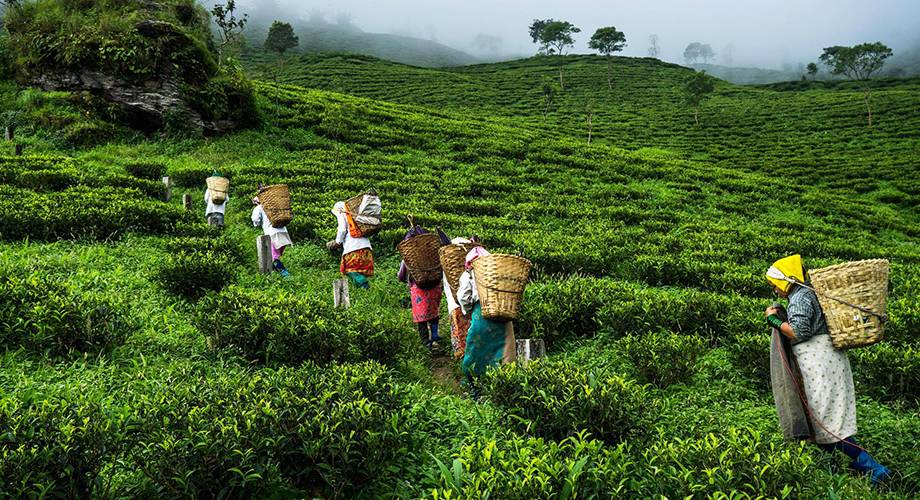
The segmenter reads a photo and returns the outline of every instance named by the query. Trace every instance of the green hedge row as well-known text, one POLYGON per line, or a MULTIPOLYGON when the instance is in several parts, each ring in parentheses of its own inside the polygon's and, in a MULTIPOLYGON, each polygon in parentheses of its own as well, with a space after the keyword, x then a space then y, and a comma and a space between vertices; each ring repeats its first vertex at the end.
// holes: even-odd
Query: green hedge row
POLYGON ((152 200, 136 190, 110 187, 94 188, 79 186, 52 193, 38 193, 8 186, 0 186, 0 239, 11 241, 26 239, 46 241, 62 239, 78 239, 101 240, 116 239, 128 232, 139 232, 161 234, 172 232, 178 222, 191 220, 191 215, 180 207, 152 200))
POLYGON ((104 350, 123 343, 132 324, 123 308, 109 297, 96 294, 81 293, 55 278, 43 274, 33 273, 23 276, 8 275, 0 277, 0 344, 6 349, 18 347, 31 351, 59 356, 74 352, 90 352, 104 350))
POLYGON ((388 366, 421 355, 416 333, 404 319, 373 310, 368 311, 357 308, 346 310, 335 309, 330 302, 314 297, 305 297, 287 292, 252 290, 231 286, 220 293, 208 295, 198 303, 193 321, 215 349, 228 349, 252 360, 268 364, 297 365, 305 361, 321 363, 374 360, 388 366))

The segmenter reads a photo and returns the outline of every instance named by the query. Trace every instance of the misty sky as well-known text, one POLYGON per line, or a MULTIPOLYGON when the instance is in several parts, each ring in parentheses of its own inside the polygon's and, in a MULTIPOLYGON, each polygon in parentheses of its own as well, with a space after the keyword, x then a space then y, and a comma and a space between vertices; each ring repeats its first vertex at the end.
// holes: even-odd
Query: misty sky
POLYGON ((596 27, 613 25, 626 33, 628 45, 623 55, 646 56, 649 34, 659 34, 662 59, 681 63, 684 46, 693 41, 709 43, 717 54, 716 63, 725 64, 726 44, 735 46, 731 64, 778 68, 782 65, 816 60, 823 46, 850 45, 865 41, 882 41, 895 49, 920 43, 920 0, 777 0, 769 1, 735 0, 573 0, 565 1, 527 0, 238 0, 240 4, 266 13, 266 6, 276 2, 283 7, 277 17, 286 20, 309 17, 311 11, 321 10, 333 22, 337 13, 349 12, 355 24, 365 31, 408 35, 437 41, 470 52, 470 40, 480 32, 503 38, 503 53, 529 55, 536 51, 527 34, 527 27, 534 18, 551 18, 569 20, 581 29, 574 52, 590 52, 585 45, 596 27))

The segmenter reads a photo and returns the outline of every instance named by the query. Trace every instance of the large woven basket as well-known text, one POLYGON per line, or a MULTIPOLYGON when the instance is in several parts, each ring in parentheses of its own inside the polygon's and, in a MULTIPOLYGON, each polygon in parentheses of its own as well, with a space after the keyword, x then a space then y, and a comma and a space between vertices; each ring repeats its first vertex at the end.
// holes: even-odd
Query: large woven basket
POLYGON ((454 298, 456 298, 456 294, 459 287, 459 280, 465 269, 465 258, 469 251, 476 246, 481 246, 472 242, 467 244, 451 244, 440 247, 439 252, 440 263, 454 298))
POLYGON ((885 315, 889 280, 889 261, 882 259, 851 262, 815 270, 808 272, 826 317, 832 342, 837 349, 848 349, 875 344, 883 339, 884 321, 878 315, 885 315), (833 299, 834 297, 877 313, 876 315, 865 312, 833 299))
POLYGON ((225 202, 228 195, 230 182, 227 178, 219 176, 211 176, 206 179, 206 184, 211 193, 211 201, 217 204, 221 204, 225 202))
POLYGON ((518 256, 503 254, 493 254, 477 258, 471 263, 482 309, 482 316, 487 319, 506 321, 516 320, 518 316, 525 286, 526 286, 532 264, 529 260, 518 256))
POLYGON ((259 193, 259 200, 273 227, 278 228, 287 226, 291 221, 293 216, 291 208, 289 187, 284 184, 265 186, 259 193))
POLYGON ((432 286, 441 280, 442 272, 438 251, 442 244, 438 235, 434 233, 426 233, 419 235, 413 236, 399 243, 397 249, 401 255, 412 278, 420 286, 432 286))
MULTIPOLYGON (((355 220, 355 225, 365 238, 375 235, 381 230, 383 224, 374 225, 368 224, 355 220)), ((357 215, 362 201, 366 193, 362 193, 346 201, 345 203, 347 211, 353 216, 357 215)))

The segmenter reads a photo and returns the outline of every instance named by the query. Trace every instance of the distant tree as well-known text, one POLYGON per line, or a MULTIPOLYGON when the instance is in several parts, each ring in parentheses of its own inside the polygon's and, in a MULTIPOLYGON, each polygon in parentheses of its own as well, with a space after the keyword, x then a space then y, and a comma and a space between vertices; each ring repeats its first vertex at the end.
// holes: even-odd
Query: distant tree
POLYGON ((308 22, 312 24, 327 24, 325 12, 317 8, 312 8, 308 16, 308 22))
POLYGON ((868 126, 872 128, 871 91, 870 79, 873 75, 880 71, 884 64, 885 60, 892 56, 893 50, 880 42, 858 44, 852 47, 836 46, 825 48, 819 59, 829 67, 832 74, 845 76, 858 82, 862 89, 868 117, 868 126))
POLYGON ((816 74, 818 73, 819 69, 816 63, 812 62, 811 62, 807 65, 806 70, 807 68, 807 72, 812 78, 813 82, 816 78, 816 74))
POLYGON ((654 58, 658 58, 660 53, 659 38, 657 34, 651 34, 648 39, 650 45, 648 49, 648 56, 654 58))
MULTIPOLYGON (((573 35, 581 31, 581 29, 566 21, 558 21, 551 19, 545 20, 534 20, 529 28, 529 32, 534 42, 540 44, 540 52, 550 55, 555 54, 562 56, 565 54, 565 50, 574 46, 574 40, 573 35)), ((559 76, 560 88, 564 90, 562 59, 560 59, 559 76)))
POLYGON ((715 57, 715 53, 712 48, 709 44, 704 44, 700 46, 699 57, 703 59, 705 63, 709 63, 709 61, 715 57))
POLYGON ((696 63, 699 58, 702 45, 698 42, 691 42, 685 49, 683 56, 685 61, 688 65, 696 63))
POLYGON ((299 38, 294 32, 291 24, 278 21, 274 21, 270 28, 264 45, 266 50, 276 52, 280 55, 289 50, 299 45, 299 38))
POLYGON ((550 109, 553 105, 558 91, 558 87, 553 79, 546 77, 543 81, 541 90, 544 103, 543 118, 545 120, 550 109))
POLYGON ((248 15, 244 14, 241 18, 236 18, 235 13, 236 7, 235 0, 227 0, 226 4, 216 3, 212 8, 211 13, 218 28, 219 39, 217 44, 218 58, 218 66, 221 66, 226 57, 226 51, 230 48, 238 47, 242 41, 242 33, 248 21, 248 15))
POLYGON ((340 12, 336 14, 335 22, 337 26, 348 29, 355 29, 354 21, 354 17, 351 13, 347 12, 340 12))
POLYGON ((588 44, 589 48, 596 50, 606 56, 607 60, 607 69, 608 89, 612 89, 612 59, 611 54, 622 51, 626 44, 626 38, 624 33, 611 26, 612 27, 604 27, 597 29, 591 38, 588 44))
POLYGON ((684 88, 684 103, 692 108, 694 112, 695 123, 699 126, 699 111, 702 104, 714 91, 714 79, 707 75, 705 71, 700 71, 693 74, 686 82, 684 88))
POLYGON ((498 54, 501 50, 503 42, 502 38, 493 35, 485 34, 478 34, 472 40, 471 45, 480 52, 486 52, 494 55, 498 54))

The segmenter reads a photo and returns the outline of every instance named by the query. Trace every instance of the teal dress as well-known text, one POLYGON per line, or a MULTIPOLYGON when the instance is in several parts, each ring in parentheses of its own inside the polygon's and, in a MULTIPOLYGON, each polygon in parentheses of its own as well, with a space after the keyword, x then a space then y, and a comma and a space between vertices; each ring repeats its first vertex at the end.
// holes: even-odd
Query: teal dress
POLYGON ((506 323, 486 319, 482 317, 481 305, 478 301, 474 306, 466 341, 466 348, 461 367, 463 373, 467 375, 481 376, 490 368, 501 364, 505 350, 506 336, 506 323))

